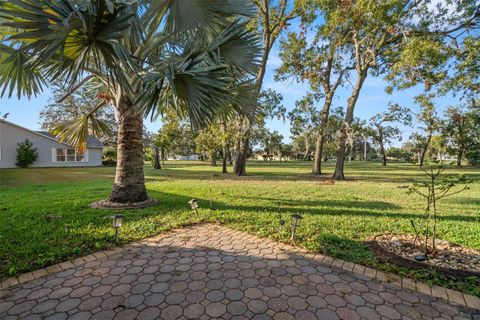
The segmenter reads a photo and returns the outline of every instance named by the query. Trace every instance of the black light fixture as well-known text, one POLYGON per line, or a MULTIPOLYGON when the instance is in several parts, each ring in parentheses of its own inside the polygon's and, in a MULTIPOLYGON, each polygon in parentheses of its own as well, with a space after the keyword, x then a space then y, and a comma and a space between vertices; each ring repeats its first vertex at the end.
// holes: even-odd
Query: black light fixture
POLYGON ((199 206, 198 201, 197 199, 191 199, 188 203, 190 204, 192 211, 194 211, 198 216, 198 210, 197 210, 199 206))
POLYGON ((291 220, 292 218, 291 225, 291 240, 295 242, 296 238, 296 230, 297 228, 300 224, 300 220, 304 218, 300 215, 296 213, 291 215, 291 220))
POLYGON ((122 214, 117 214, 113 216, 111 216, 113 223, 113 227, 115 230, 115 241, 118 242, 119 238, 119 228, 123 225, 123 221, 124 217, 122 214))

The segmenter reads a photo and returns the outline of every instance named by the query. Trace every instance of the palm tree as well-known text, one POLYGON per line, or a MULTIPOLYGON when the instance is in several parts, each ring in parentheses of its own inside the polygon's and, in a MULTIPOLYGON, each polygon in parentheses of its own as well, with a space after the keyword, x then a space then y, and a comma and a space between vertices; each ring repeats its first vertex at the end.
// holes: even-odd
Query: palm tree
POLYGON ((89 85, 97 93, 98 105, 87 114, 57 127, 55 133, 62 139, 83 150, 88 132, 101 133, 107 129, 95 116, 95 112, 111 104, 115 109, 118 127, 118 150, 116 175, 112 192, 108 200, 115 203, 130 203, 144 201, 148 199, 144 181, 142 137, 143 117, 150 116, 155 119, 169 109, 189 117, 195 129, 208 123, 216 114, 218 109, 226 104, 233 105, 237 112, 250 114, 245 95, 257 70, 260 51, 256 37, 246 29, 247 19, 256 13, 248 0, 155 0, 83 0, 21 0, 8 2, 0 0, 0 95, 16 93, 17 97, 37 95, 45 85, 62 77, 68 83, 71 94, 82 85, 89 85))

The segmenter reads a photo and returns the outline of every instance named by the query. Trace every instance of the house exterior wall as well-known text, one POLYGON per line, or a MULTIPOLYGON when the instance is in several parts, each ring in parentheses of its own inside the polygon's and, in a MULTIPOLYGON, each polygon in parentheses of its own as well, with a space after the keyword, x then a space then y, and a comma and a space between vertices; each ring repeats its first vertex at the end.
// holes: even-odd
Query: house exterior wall
POLYGON ((16 152, 17 144, 28 139, 38 151, 38 159, 30 166, 35 167, 69 167, 92 166, 102 166, 102 148, 88 148, 86 152, 85 160, 77 162, 64 161, 60 162, 56 161, 55 153, 57 148, 62 149, 72 149, 68 145, 60 143, 51 138, 38 134, 29 130, 5 121, 0 120, 0 168, 14 168, 16 160, 16 152))

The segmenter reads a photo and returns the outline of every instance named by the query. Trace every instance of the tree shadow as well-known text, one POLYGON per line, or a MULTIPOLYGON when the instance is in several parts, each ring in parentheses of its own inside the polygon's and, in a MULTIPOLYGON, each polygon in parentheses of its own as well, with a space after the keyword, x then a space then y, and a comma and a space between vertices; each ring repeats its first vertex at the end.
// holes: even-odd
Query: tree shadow
POLYGON ((264 197, 256 196, 248 196, 240 195, 235 197, 237 198, 253 200, 261 200, 270 201, 278 204, 283 207, 284 206, 294 207, 297 206, 304 206, 317 207, 321 206, 342 207, 346 207, 368 209, 385 209, 389 210, 402 208, 402 207, 392 203, 381 201, 361 200, 363 199, 355 200, 336 200, 330 199, 326 200, 321 198, 316 200, 295 200, 283 198, 264 197))
MULTIPOLYGON (((276 198, 261 198, 275 202, 275 204, 261 205, 239 204, 234 204, 224 201, 220 201, 212 198, 212 202, 217 210, 232 211, 237 211, 254 214, 262 214, 262 212, 274 213, 279 211, 278 203, 283 203, 285 200, 289 206, 288 208, 281 208, 282 213, 286 210, 290 212, 295 212, 307 216, 313 215, 334 216, 350 216, 374 218, 380 217, 407 220, 420 218, 422 214, 416 213, 405 213, 382 211, 385 210, 393 210, 402 208, 394 204, 378 201, 352 200, 334 200, 330 199, 326 200, 309 201, 295 200, 288 200, 276 198), (307 208, 304 206, 314 206, 307 208)), ((154 197, 158 196, 161 204, 163 199, 169 199, 167 202, 177 207, 179 203, 184 203, 185 208, 190 197, 164 192, 149 190, 149 193, 154 197)), ((437 218, 443 220, 470 222, 475 222, 475 216, 457 215, 453 214, 447 215, 442 215, 437 218)), ((208 209, 208 205, 211 199, 204 198, 196 197, 202 209, 204 208, 208 209)), ((244 198, 257 199, 254 197, 246 197, 244 198)), ((234 197, 239 198, 239 196, 234 197)))

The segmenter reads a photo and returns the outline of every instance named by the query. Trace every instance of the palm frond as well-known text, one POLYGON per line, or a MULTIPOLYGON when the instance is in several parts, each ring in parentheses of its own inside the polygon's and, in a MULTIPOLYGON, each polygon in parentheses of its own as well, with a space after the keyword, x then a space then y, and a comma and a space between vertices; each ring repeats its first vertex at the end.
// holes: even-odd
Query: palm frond
MULTIPOLYGON (((103 68, 112 82, 119 81, 126 89, 128 85, 123 78, 117 78, 119 68, 123 69, 123 73, 130 70, 135 71, 137 64, 123 44, 122 40, 126 37, 125 33, 134 29, 133 21, 136 13, 128 8, 126 4, 115 3, 115 10, 111 10, 105 1, 99 0, 84 1, 80 6, 75 0, 49 1, 24 1, 16 0, 0 3, 1 26, 10 28, 17 31, 3 39, 2 43, 15 44, 17 48, 32 66, 48 70, 49 80, 53 81, 61 76, 66 77, 66 82, 75 83, 90 66, 95 66, 99 69, 103 68)), ((22 68, 23 64, 15 67, 22 68)), ((1 86, 5 87, 4 81, 1 86)))
POLYGON ((153 71, 148 73, 145 77, 144 91, 137 101, 137 105, 142 106, 145 114, 151 114, 154 119, 161 114, 168 108, 174 109, 178 114, 185 113, 189 115, 193 125, 196 128, 203 126, 213 118, 217 106, 229 101, 231 98, 231 93, 228 89, 233 80, 227 71, 227 66, 223 65, 218 65, 214 63, 204 55, 205 60, 201 64, 197 63, 197 59, 189 59, 182 61, 179 59, 173 61, 167 66, 163 65, 159 67, 161 71, 153 71))
POLYGON ((0 43, 0 89, 1 87, 0 97, 3 97, 8 91, 8 97, 13 96, 15 89, 19 100, 22 96, 26 96, 30 99, 33 94, 35 96, 42 91, 42 86, 46 84, 46 80, 39 70, 32 65, 28 56, 22 51, 4 45, 0 43))
POLYGON ((107 123, 95 117, 94 114, 85 114, 76 119, 58 124, 50 130, 50 133, 56 136, 60 142, 64 142, 74 147, 79 152, 85 152, 87 145, 88 137, 90 133, 95 136, 111 135, 111 133, 107 123))
POLYGON ((259 43, 257 38, 247 30, 245 22, 238 19, 230 23, 209 42, 198 48, 189 48, 185 54, 173 55, 167 59, 161 60, 151 66, 144 78, 143 92, 139 97, 136 104, 146 113, 155 118, 164 113, 166 108, 171 108, 180 114, 188 114, 195 129, 207 125, 224 106, 232 105, 234 110, 243 114, 252 114, 255 99, 251 94, 254 90, 251 83, 251 78, 257 73, 259 54, 259 43))
POLYGON ((230 64, 237 74, 238 75, 256 75, 260 61, 260 43, 257 35, 251 32, 247 29, 246 22, 237 18, 223 31, 219 35, 210 45, 207 51, 216 52, 217 47, 219 50, 219 55, 222 63, 230 64))
MULTIPOLYGON (((38 0, 0 0, 0 30, 7 32, 0 37, 0 91, 12 94, 16 91, 19 96, 36 94, 42 90, 42 84, 62 78, 71 89, 91 74, 101 80, 110 97, 120 94, 141 110, 155 118, 170 108, 182 115, 188 114, 195 128, 205 125, 224 107, 230 105, 238 112, 248 114, 253 103, 250 95, 251 81, 257 70, 259 57, 259 43, 254 34, 247 31, 245 20, 255 14, 254 6, 250 0, 160 0, 153 1, 133 0, 58 0, 54 1, 38 0)), ((105 127, 90 114, 61 125, 54 130, 59 137, 78 148, 83 148, 90 127, 91 133, 103 132, 105 127)))
POLYGON ((202 37, 202 34, 207 35, 213 33, 217 33, 227 26, 229 18, 240 16, 252 17, 256 12, 252 2, 248 0, 190 0, 188 1, 171 1, 165 21, 165 29, 166 33, 186 34, 187 33, 197 32, 197 37, 202 37))

